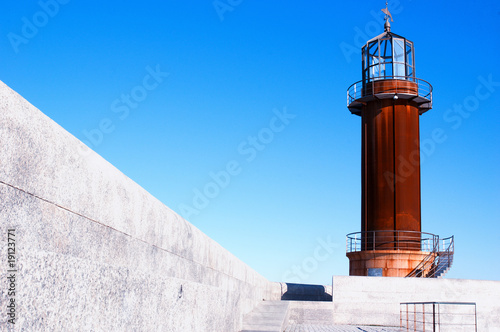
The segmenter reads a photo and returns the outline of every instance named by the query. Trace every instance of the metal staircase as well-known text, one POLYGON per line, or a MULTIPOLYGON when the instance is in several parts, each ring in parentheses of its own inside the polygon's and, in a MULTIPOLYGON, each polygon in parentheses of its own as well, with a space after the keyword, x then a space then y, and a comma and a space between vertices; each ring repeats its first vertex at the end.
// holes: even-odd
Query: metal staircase
POLYGON ((436 241, 433 246, 433 250, 405 277, 441 278, 449 270, 453 262, 454 250, 454 236, 436 241))

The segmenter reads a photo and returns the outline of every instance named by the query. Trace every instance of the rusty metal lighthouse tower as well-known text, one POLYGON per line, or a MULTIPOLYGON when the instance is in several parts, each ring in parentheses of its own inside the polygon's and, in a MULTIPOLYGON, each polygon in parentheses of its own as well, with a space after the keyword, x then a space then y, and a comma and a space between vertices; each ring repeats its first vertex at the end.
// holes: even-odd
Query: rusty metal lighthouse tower
POLYGON ((409 40, 392 32, 389 18, 393 20, 386 3, 384 32, 366 43, 362 48, 362 80, 351 85, 347 92, 348 99, 347 106, 351 113, 361 117, 362 131, 362 201, 361 232, 347 234, 347 256, 350 261, 350 275, 405 277, 437 277, 442 275, 451 267, 454 246, 453 237, 440 240, 438 235, 421 232, 419 116, 432 108, 432 87, 430 83, 416 77, 414 44, 409 40))

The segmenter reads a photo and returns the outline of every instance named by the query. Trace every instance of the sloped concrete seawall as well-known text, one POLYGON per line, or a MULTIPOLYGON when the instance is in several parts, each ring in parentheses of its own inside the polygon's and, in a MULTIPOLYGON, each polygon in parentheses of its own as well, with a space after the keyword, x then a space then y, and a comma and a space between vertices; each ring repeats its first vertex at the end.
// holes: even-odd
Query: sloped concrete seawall
POLYGON ((1 232, 0 265, 0 325, 14 330, 95 331, 237 331, 241 326, 243 315, 251 311, 262 299, 279 300, 281 293, 279 285, 269 282, 195 227, 164 205, 94 152, 80 154, 87 149, 82 143, 0 81, 0 228, 1 232), (7 229, 15 229, 16 296, 8 295, 7 229), (15 298, 15 325, 8 323, 6 304, 15 298))

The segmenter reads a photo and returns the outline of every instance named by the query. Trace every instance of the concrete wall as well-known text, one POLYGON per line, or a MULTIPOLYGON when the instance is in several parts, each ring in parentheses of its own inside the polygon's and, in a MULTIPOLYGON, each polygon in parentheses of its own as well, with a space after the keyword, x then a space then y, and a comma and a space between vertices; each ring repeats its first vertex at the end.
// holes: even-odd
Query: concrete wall
MULTIPOLYGON (((334 324, 333 319, 333 302, 304 301, 289 301, 289 316, 288 325, 292 326, 295 324, 326 325, 330 325, 334 324)), ((317 330, 321 331, 320 329, 317 330)))
MULTIPOLYGON (((15 330, 96 331, 141 330, 146 331, 237 331, 241 325, 242 317, 263 299, 280 299, 280 285, 271 283, 251 269, 195 227, 157 200, 94 152, 84 157, 78 152, 87 150, 83 144, 0 81, 0 228, 1 240, 0 257, 7 257, 7 228, 16 228, 17 281, 15 301, 17 305, 15 330)), ((6 321, 7 286, 6 275, 6 258, 0 259, 0 325, 11 327, 6 321)))
POLYGON ((500 331, 500 303, 499 299, 500 289, 500 281, 491 281, 452 279, 400 278, 382 277, 359 277, 333 276, 333 283, 334 321, 338 324, 348 324, 400 326, 400 308, 399 303, 404 302, 448 301, 457 302, 476 302, 477 308, 478 331, 500 331))

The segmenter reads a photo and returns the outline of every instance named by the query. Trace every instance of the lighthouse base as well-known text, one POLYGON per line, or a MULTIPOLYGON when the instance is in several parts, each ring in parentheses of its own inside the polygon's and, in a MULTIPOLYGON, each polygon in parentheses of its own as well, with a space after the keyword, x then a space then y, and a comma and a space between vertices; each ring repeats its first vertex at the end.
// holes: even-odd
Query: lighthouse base
POLYGON ((346 254, 349 259, 349 276, 372 276, 395 277, 405 277, 418 266, 421 261, 430 254, 430 252, 410 250, 371 250, 367 251, 351 252, 346 254))

